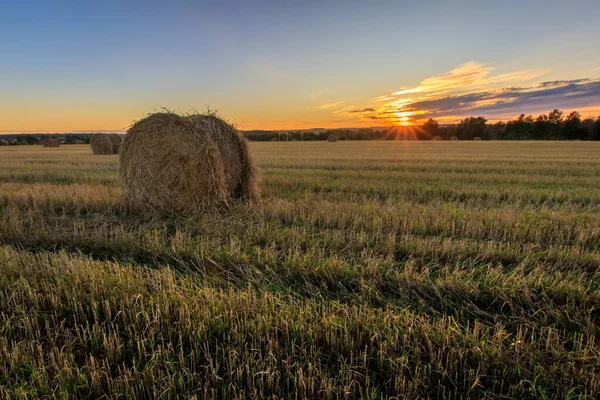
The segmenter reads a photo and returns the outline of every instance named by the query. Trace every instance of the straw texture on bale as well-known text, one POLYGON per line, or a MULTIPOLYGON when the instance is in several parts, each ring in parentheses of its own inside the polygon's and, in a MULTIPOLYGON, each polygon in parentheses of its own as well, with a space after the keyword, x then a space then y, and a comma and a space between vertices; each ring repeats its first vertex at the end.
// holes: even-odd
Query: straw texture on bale
POLYGON ((455 141, 459 139, 455 136, 453 136, 449 139, 453 141, 455 141))
POLYGON ((234 199, 256 199, 258 195, 256 170, 252 161, 246 140, 228 123, 213 115, 202 115, 182 116, 172 113, 155 113, 135 123, 129 130, 121 147, 120 160, 120 172, 123 184, 125 201, 131 206, 137 208, 149 208, 174 212, 192 212, 230 205, 234 199))
POLYGON ((123 136, 118 134, 108 134, 113 154, 119 154, 120 148, 122 144, 123 138, 123 136))
POLYGON ((58 139, 52 138, 47 138, 43 140, 43 147, 58 147, 60 146, 60 142, 58 139))
POLYGON ((90 144, 94 155, 111 155, 116 153, 113 150, 113 140, 109 134, 94 134, 90 140, 90 144))
POLYGON ((442 141, 443 139, 443 138, 439 136, 436 136, 432 139, 435 141, 442 141))
POLYGON ((336 142, 338 141, 338 137, 335 135, 329 135, 327 139, 328 142, 336 142))

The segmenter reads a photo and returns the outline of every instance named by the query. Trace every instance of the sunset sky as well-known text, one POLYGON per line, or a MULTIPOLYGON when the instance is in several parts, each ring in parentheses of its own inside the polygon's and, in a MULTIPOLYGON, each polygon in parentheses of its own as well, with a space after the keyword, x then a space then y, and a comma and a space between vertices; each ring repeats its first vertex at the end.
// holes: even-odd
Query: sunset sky
POLYGON ((57 132, 125 129, 135 120, 162 107, 183 111, 213 109, 242 129, 289 129, 372 126, 419 123, 431 116, 441 122, 454 122, 466 116, 484 115, 490 120, 514 118, 521 113, 537 115, 555 108, 580 111, 584 117, 600 116, 600 1, 398 1, 136 1, 23 1, 3 2, 0 6, 0 132, 57 132))

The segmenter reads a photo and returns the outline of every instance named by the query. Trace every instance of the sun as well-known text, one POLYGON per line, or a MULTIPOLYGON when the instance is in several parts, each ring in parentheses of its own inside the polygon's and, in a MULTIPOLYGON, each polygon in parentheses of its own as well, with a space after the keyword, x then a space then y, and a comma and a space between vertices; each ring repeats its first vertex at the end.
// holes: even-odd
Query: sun
POLYGON ((415 113, 411 111, 405 111, 403 112, 397 112, 396 115, 398 124, 402 126, 409 126, 413 123, 412 122, 410 117, 415 113))
POLYGON ((409 126, 410 124, 410 119, 407 117, 402 117, 398 119, 398 120, 401 126, 409 126))

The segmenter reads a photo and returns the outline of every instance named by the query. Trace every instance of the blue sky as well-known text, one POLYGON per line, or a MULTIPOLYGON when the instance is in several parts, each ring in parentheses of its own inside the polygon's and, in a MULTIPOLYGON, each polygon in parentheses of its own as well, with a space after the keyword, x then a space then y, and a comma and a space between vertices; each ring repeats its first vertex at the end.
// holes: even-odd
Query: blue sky
POLYGON ((579 108, 586 117, 600 114, 600 92, 595 81, 600 77, 600 1, 545 1, 371 1, 226 1, 116 2, 32 1, 0 2, 0 132, 124 129, 134 120, 162 107, 184 111, 211 107, 243 129, 280 129, 380 125, 392 123, 417 123, 428 116, 447 122, 479 112, 491 119, 511 118, 523 112, 537 114, 557 107, 567 110, 579 108))

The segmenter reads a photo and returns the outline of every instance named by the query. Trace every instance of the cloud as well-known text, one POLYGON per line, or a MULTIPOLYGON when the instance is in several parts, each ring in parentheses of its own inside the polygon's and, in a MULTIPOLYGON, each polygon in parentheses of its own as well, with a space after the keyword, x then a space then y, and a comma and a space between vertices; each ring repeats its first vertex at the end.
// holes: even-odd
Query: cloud
POLYGON ((373 108, 365 108, 361 110, 354 110, 346 111, 349 113, 359 113, 372 112, 377 111, 373 108))
POLYGON ((321 109, 329 109, 335 114, 365 121, 374 120, 382 120, 392 123, 419 123, 431 117, 444 121, 474 115, 484 115, 490 120, 515 116, 521 113, 533 113, 546 112, 554 108, 563 108, 572 109, 578 107, 600 106, 600 79, 582 78, 567 80, 548 80, 539 82, 540 78, 548 74, 549 70, 521 70, 498 74, 494 74, 496 67, 471 60, 450 71, 423 79, 417 86, 402 88, 391 93, 373 97, 367 104, 349 106, 343 101, 322 105, 321 109))
POLYGON ((463 87, 472 85, 486 77, 494 68, 486 64, 482 64, 472 61, 461 65, 449 72, 432 77, 424 79, 417 87, 405 89, 398 91, 392 94, 398 96, 416 93, 443 92, 451 90, 456 90, 457 87, 463 87))
POLYGON ((442 98, 410 103, 410 110, 425 111, 419 115, 423 118, 436 117, 454 115, 476 115, 487 114, 491 115, 509 112, 519 113, 524 112, 539 112, 539 110, 547 110, 555 108, 569 108, 585 106, 592 104, 600 104, 600 80, 592 81, 588 79, 577 79, 570 81, 563 81, 562 86, 548 85, 537 85, 533 87, 515 90, 502 90, 498 91, 473 93, 457 96, 450 96, 442 98))
POLYGON ((346 101, 336 101, 338 102, 334 102, 320 105, 321 106, 318 106, 319 109, 323 109, 324 110, 334 108, 346 103, 346 101))
POLYGON ((586 82, 590 80, 591 79, 585 78, 581 79, 567 80, 562 80, 548 81, 539 83, 536 87, 554 87, 580 83, 586 82))
POLYGON ((321 89, 318 89, 311 93, 310 96, 309 96, 311 100, 313 100, 321 96, 325 93, 325 91, 321 89))

